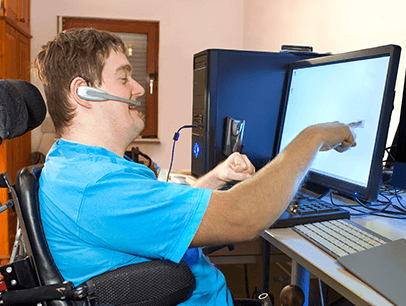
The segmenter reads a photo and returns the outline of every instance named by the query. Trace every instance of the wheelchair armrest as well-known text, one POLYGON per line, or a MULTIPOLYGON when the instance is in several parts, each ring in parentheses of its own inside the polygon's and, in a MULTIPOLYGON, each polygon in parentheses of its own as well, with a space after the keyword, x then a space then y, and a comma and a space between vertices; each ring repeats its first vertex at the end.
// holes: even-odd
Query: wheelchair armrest
POLYGON ((121 267, 96 276, 76 287, 77 291, 84 290, 89 300, 93 300, 97 303, 105 305, 136 305, 149 306, 158 305, 167 306, 176 305, 188 298, 195 286, 195 278, 188 265, 182 261, 178 264, 167 260, 154 260, 121 267))
POLYGON ((0 301, 6 305, 24 304, 25 305, 34 305, 34 303, 38 303, 46 301, 62 300, 69 299, 73 299, 74 293, 73 288, 73 284, 70 282, 66 282, 60 284, 48 285, 26 289, 15 290, 11 290, 0 292, 0 301))

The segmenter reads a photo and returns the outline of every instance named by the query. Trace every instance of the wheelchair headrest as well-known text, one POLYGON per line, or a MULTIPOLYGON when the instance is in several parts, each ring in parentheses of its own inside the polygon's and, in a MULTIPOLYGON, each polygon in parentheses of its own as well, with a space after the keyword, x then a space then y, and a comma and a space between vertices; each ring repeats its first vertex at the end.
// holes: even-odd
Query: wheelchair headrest
POLYGON ((40 125, 46 117, 46 106, 40 91, 32 84, 23 80, 15 80, 9 79, 7 80, 0 80, 0 144, 3 139, 10 139, 24 134, 40 125))

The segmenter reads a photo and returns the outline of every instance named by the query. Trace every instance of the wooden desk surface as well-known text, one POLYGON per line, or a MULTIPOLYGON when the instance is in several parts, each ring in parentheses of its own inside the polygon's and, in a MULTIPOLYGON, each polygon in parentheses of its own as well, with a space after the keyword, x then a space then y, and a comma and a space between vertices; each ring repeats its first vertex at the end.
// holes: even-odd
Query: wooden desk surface
MULTIPOLYGON (((348 271, 343 268, 335 259, 307 240, 288 227, 283 229, 274 229, 266 230, 261 236, 320 279, 350 301, 356 305, 377 305, 381 306, 393 304, 369 286, 354 276, 348 271)), ((351 220, 390 239, 395 240, 401 238, 406 238, 406 221, 372 216, 351 218, 351 220)), ((404 287, 404 284, 399 285, 404 287)))

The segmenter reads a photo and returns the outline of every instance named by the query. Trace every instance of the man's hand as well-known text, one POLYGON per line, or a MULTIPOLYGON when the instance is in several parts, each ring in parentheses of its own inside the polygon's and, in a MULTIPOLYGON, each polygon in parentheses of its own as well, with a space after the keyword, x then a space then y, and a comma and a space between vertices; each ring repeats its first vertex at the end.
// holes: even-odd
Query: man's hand
POLYGON ((255 168, 249 160, 247 156, 239 153, 235 152, 228 157, 226 161, 225 161, 219 165, 217 171, 219 179, 227 183, 235 181, 242 181, 252 176, 255 172, 255 168))
POLYGON ((361 121, 351 123, 347 125, 337 122, 326 123, 320 124, 315 125, 308 128, 310 130, 316 129, 316 133, 318 133, 322 139, 322 145, 319 151, 327 151, 333 149, 339 152, 343 152, 357 145, 355 141, 356 135, 354 131, 355 128, 359 128, 364 126, 364 121, 360 120, 361 121))
POLYGON ((219 189, 225 186, 226 183, 237 181, 242 181, 252 176, 255 172, 255 168, 246 156, 239 153, 233 153, 223 162, 218 165, 211 171, 202 177, 197 180, 193 186, 199 188, 219 189))

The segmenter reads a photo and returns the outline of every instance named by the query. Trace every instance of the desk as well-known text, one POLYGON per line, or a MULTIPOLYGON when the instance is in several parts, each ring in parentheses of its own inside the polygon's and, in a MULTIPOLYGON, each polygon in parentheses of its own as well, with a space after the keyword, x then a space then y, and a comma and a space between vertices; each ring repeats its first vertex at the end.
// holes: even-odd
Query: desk
MULTIPOLYGON (((342 267, 335 259, 307 240, 288 227, 283 229, 271 229, 267 230, 261 235, 264 239, 287 255, 292 259, 292 284, 302 285, 308 283, 309 273, 310 272, 347 299, 356 305, 394 305, 384 297, 342 267)), ((351 220, 392 240, 402 238, 406 238, 406 221, 372 216, 359 217, 351 218, 351 220)))

